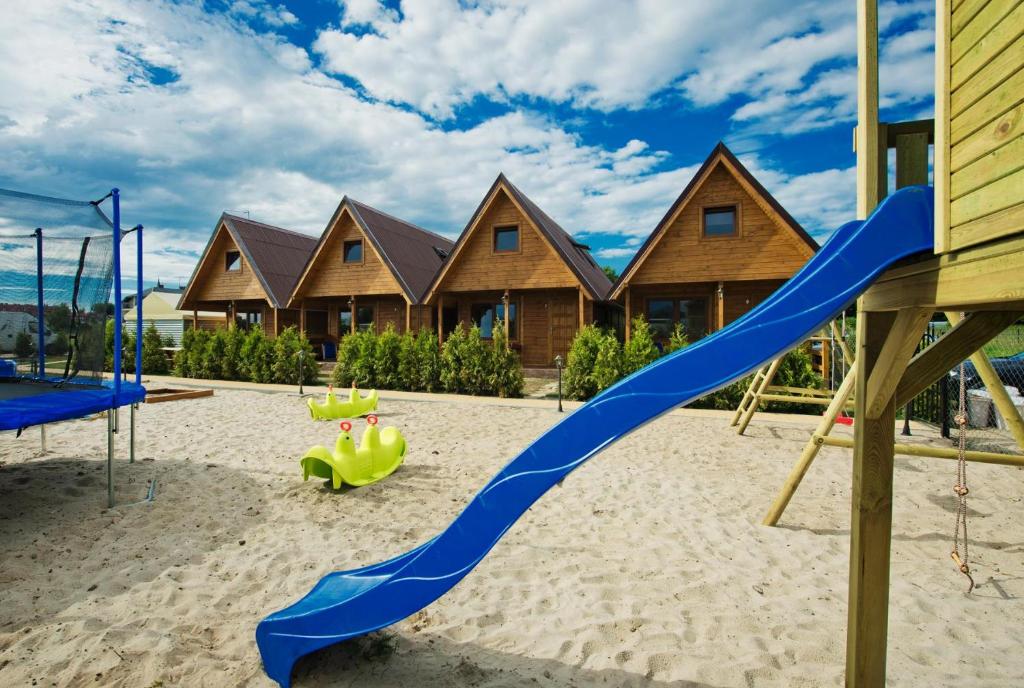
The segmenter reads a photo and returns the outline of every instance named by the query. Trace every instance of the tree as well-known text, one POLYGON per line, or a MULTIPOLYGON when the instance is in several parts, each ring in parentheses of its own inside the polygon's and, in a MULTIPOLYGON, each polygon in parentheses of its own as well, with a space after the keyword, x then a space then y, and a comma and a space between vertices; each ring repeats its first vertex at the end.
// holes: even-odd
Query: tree
POLYGON ((659 357, 659 351, 652 338, 649 327, 643 315, 639 315, 632 320, 631 337, 623 349, 623 373, 628 375, 641 369, 659 357))
POLYGON ((18 358, 28 358, 35 352, 35 345, 29 333, 25 331, 21 331, 16 335, 14 348, 15 354, 18 358))
POLYGON ((613 267, 609 266, 602 266, 601 268, 610 281, 614 283, 619 278, 619 274, 613 267))
POLYGON ((142 372, 149 374, 164 375, 168 373, 169 366, 167 357, 162 349, 164 343, 153 322, 144 330, 142 342, 143 346, 142 357, 142 372))

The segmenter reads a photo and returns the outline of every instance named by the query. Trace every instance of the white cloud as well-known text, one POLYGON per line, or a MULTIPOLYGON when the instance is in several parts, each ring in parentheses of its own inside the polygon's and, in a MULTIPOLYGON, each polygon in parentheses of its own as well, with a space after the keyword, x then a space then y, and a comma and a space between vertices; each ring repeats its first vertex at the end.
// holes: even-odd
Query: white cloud
MULTIPOLYGON (((451 236, 459 232, 498 171, 503 171, 571 232, 622 235, 625 246, 635 246, 652 229, 702 161, 673 159, 638 139, 611 150, 587 143, 546 117, 526 110, 493 117, 465 130, 445 130, 420 114, 382 102, 369 102, 317 68, 303 49, 238 18, 279 6, 251 1, 222 14, 208 14, 200 4, 119 0, 26 3, 2 28, 0 83, 0 183, 5 186, 78 198, 98 197, 116 183, 123 188, 125 221, 147 225, 147 271, 169 283, 187 278, 222 209, 249 210, 254 218, 313 234, 320 232, 341 196, 349 195, 451 236)), ((439 0, 407 5, 400 32, 420 30, 424 42, 452 21, 452 35, 432 46, 439 60, 464 55, 473 25, 496 41, 501 21, 509 21, 514 40, 488 44, 488 54, 464 68, 466 93, 492 78, 497 53, 529 67, 509 93, 536 81, 538 91, 595 105, 636 104, 674 78, 675 54, 694 50, 691 39, 728 24, 729 12, 701 10, 676 2, 661 15, 644 2, 631 15, 614 6, 602 15, 610 27, 592 41, 585 31, 594 14, 573 3, 538 14, 533 4, 498 9, 487 3, 471 6, 468 19, 439 0), (647 48, 633 41, 631 26, 640 32, 647 48)), ((752 158, 754 173, 809 227, 833 225, 852 208, 852 181, 843 169, 794 177, 752 158)), ((445 87, 431 85, 444 61, 415 64, 403 57, 393 64, 407 66, 426 83, 421 100, 439 107, 455 102, 445 87)), ((368 2, 345 6, 343 22, 367 22, 382 31, 399 16, 368 2)), ((399 45, 384 31, 381 59, 388 64, 399 45)), ((393 84, 404 94, 406 75, 397 70, 393 84)), ((359 47, 355 61, 372 59, 359 47)))
POLYGON ((595 256, 599 258, 609 258, 609 259, 630 257, 635 253, 636 249, 632 248, 604 248, 596 251, 595 256))

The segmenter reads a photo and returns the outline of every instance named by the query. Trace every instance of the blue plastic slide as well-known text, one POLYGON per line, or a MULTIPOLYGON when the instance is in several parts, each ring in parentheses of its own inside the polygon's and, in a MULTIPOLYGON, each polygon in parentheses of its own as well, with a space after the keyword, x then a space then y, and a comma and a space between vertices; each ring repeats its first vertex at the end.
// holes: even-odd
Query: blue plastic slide
POLYGON ((327 575, 300 601, 263 619, 255 633, 266 673, 284 687, 289 686, 292 667, 298 658, 326 646, 391 625, 437 600, 470 572, 520 516, 553 485, 604 448, 666 412, 726 386, 801 343, 846 308, 889 266, 898 260, 933 248, 932 189, 912 186, 891 196, 865 221, 843 225, 794 277, 752 311, 723 329, 661 359, 611 387, 549 429, 511 461, 471 500, 462 513, 440 535, 407 553, 377 565, 327 575))

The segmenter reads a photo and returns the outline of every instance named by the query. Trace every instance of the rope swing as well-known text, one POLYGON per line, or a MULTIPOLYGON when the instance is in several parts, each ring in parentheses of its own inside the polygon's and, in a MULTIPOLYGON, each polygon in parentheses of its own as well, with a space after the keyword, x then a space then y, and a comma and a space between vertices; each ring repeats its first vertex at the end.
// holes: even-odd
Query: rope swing
POLYGON ((969 558, 967 524, 967 497, 969 490, 967 485, 966 464, 966 430, 968 419, 966 408, 966 393, 965 366, 962 361, 959 368, 959 408, 955 420, 958 426, 958 441, 957 478, 953 490, 957 497, 956 521, 953 538, 953 548, 951 555, 959 570, 968 580, 968 594, 972 591, 975 585, 969 565, 969 558))

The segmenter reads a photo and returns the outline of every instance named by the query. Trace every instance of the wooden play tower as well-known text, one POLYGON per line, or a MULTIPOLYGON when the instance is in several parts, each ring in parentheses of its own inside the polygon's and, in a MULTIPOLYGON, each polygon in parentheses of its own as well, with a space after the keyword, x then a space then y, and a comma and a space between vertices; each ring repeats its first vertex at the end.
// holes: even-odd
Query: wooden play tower
POLYGON ((858 300, 854 379, 855 404, 846 685, 854 688, 883 686, 885 682, 892 512, 895 411, 897 406, 916 395, 1024 314, 1024 35, 1024 0, 937 0, 935 120, 933 134, 928 122, 881 124, 878 119, 878 39, 877 0, 858 0, 858 125, 856 131, 858 217, 866 217, 887 193, 888 149, 897 148, 896 177, 926 168, 928 143, 934 145, 935 231, 934 255, 903 262, 887 272, 858 300), (917 355, 913 354, 931 315, 935 312, 965 313, 948 334, 917 355))

